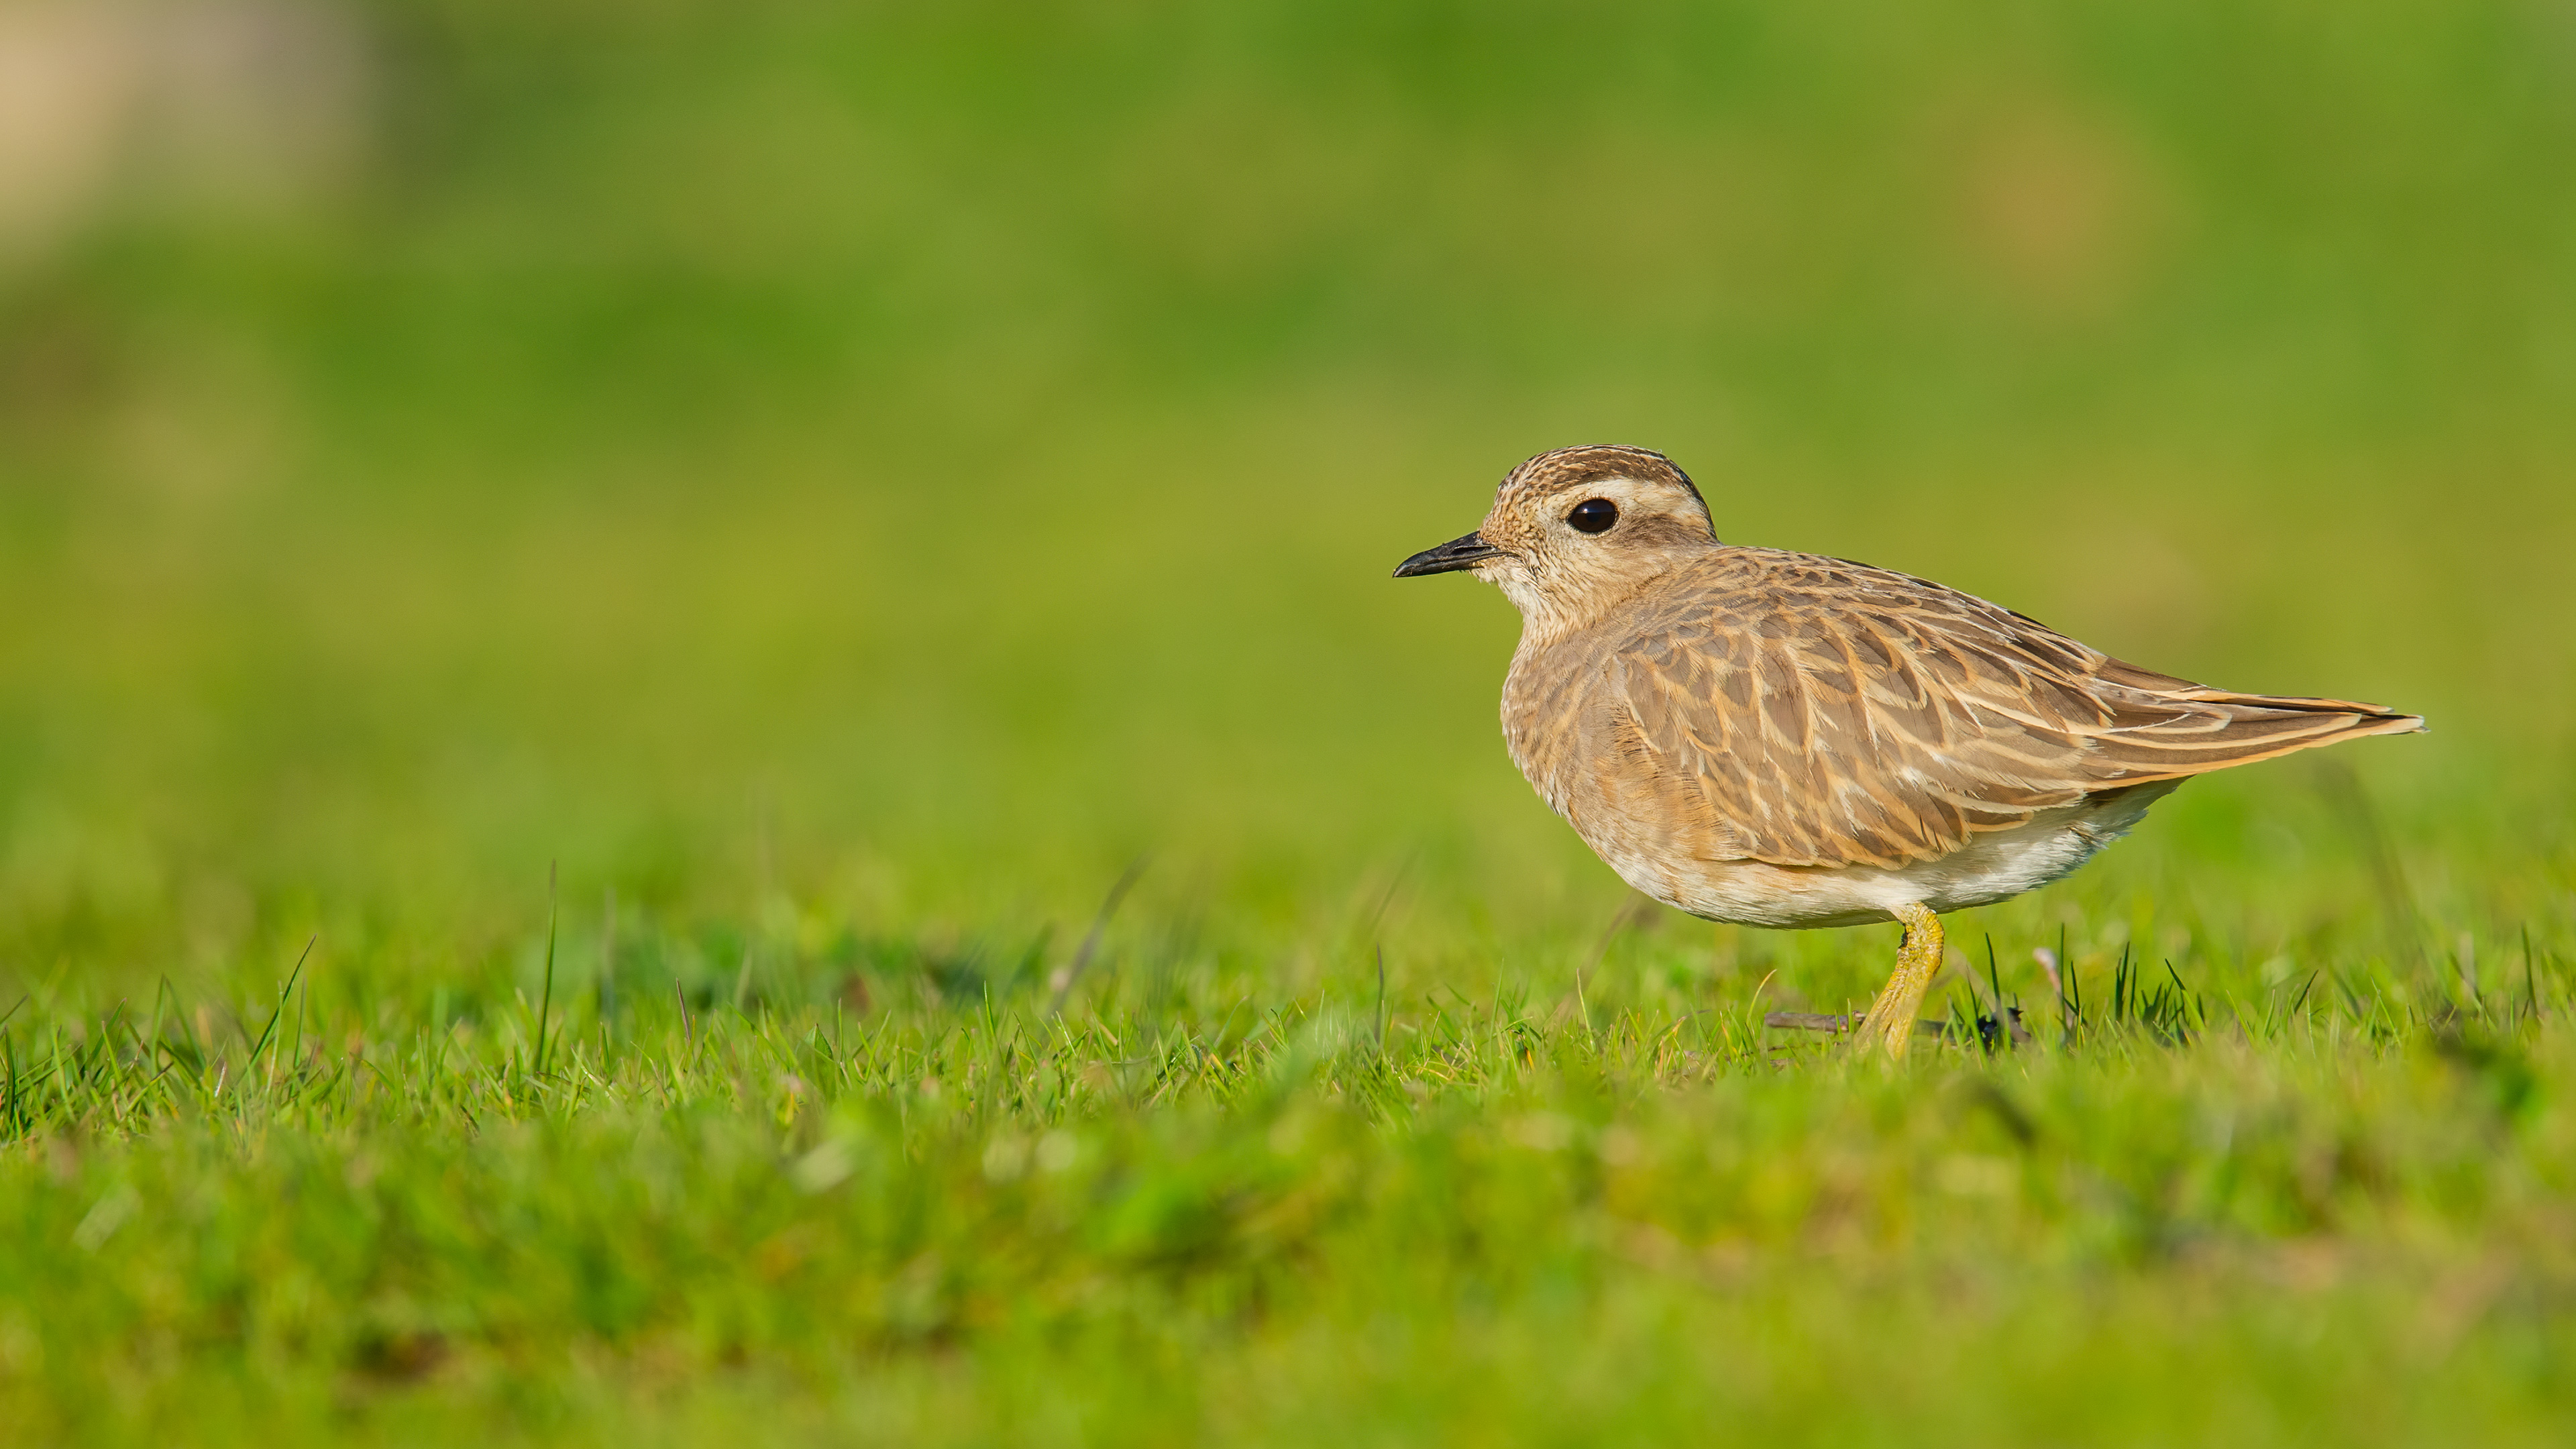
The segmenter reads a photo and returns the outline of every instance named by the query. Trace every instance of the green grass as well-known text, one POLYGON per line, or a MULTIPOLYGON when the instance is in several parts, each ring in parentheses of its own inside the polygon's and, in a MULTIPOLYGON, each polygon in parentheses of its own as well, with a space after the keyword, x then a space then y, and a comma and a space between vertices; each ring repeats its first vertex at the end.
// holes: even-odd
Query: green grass
POLYGON ((18 1443, 2548 1443, 2576 1423, 2576 735, 2565 560, 2576 550, 2576 43, 2549 7, 2477 0, 2157 3, 945 4, 387 0, 362 7, 361 134, 340 169, 245 192, 146 144, 60 232, 0 237, 0 1439, 18 1443), (1668 450, 1706 489, 1723 537, 1869 559, 1988 595, 2140 663, 2233 687, 2385 699, 2435 729, 2194 783, 2075 880, 1955 919, 1932 1037, 1896 1072, 1762 1019, 1862 1004, 1891 964, 1893 929, 1765 934, 1643 912, 1514 776, 1493 724, 1511 611, 1465 581, 1388 582, 1398 558, 1470 527, 1503 469, 1541 447, 1600 439, 1668 450))
POLYGON ((308 962, 277 991, 213 1003, 160 992, 97 1011, 48 992, 9 1022, 0 1335, 12 1422, 35 1440, 423 1439, 1013 1442, 1663 1438, 1692 1431, 1808 1441, 2556 1442, 2576 1404, 2570 1377, 2576 988, 2561 920, 2523 955, 2507 940, 2470 971, 2370 964, 2378 933, 2308 942, 2287 970, 2195 949, 2142 989, 2077 935, 2073 1000, 2034 999, 2028 959, 1993 968, 2034 1039, 1979 1038, 1982 968, 1950 979, 1950 1029, 1900 1071, 1762 1022, 1763 1000, 1714 986, 1701 933, 1611 940, 1577 993, 1501 970, 1341 970, 1296 993, 1266 963, 1130 922, 1049 1009, 1074 953, 1040 938, 962 949, 858 938, 826 913, 732 949, 628 922, 608 975, 597 931, 524 941, 523 966, 443 978, 427 1003, 355 961, 308 962))

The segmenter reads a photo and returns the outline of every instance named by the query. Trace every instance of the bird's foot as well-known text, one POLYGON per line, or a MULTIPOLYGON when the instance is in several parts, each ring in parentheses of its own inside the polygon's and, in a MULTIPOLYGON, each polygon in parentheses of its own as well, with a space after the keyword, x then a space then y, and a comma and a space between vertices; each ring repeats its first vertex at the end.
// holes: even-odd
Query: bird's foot
POLYGON ((1895 971, 1873 1001, 1856 1034, 1856 1044, 1864 1048, 1869 1044, 1880 1045, 1891 1060, 1902 1059, 1912 1038, 1919 1010, 1943 958, 1944 936, 1937 915, 1918 903, 1895 908, 1894 913, 1906 928, 1895 971))

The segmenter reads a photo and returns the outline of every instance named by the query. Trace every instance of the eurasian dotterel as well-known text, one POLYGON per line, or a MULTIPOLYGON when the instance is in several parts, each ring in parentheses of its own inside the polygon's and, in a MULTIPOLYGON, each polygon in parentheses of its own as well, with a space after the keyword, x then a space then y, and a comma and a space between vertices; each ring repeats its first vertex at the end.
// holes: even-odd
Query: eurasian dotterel
POLYGON ((1404 560, 1397 578, 1465 570, 1499 587, 1525 617, 1504 689, 1501 718, 1512 758, 1539 793, 1627 883, 1652 898, 1709 920, 1786 929, 1899 921, 1905 928, 1896 969, 1863 1018, 1862 1033, 1901 1057, 1943 950, 1939 913, 2000 901, 2068 875, 2189 777, 2361 736, 2422 731, 2422 719, 2368 703, 2218 690, 2128 664, 2004 608, 1924 579, 1839 559, 1720 542, 1697 487, 1662 454, 1627 446, 1579 446, 1542 453, 1510 471, 1477 531, 1404 560))

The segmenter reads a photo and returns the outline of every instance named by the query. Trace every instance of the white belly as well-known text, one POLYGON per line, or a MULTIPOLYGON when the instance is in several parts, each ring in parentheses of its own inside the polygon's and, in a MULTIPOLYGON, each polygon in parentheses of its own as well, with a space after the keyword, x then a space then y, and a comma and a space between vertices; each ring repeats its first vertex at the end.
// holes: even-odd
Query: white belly
POLYGON ((1706 920, 1780 928, 1839 926, 1894 920, 1894 907, 1918 902, 1939 913, 1994 903, 2062 878, 2137 824, 2152 804, 2182 782, 2172 781, 2131 788, 2113 799, 2097 799, 2042 812, 2024 825, 1975 835, 1965 847, 1937 860, 1892 869, 1873 866, 1791 867, 1746 860, 1655 862, 1628 851, 1596 848, 1629 885, 1654 898, 1706 920))

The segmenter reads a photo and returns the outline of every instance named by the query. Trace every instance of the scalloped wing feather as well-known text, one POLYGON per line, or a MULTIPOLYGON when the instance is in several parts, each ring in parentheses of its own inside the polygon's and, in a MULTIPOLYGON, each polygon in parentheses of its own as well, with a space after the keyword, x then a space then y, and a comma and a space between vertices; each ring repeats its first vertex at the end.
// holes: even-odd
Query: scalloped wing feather
POLYGON ((2420 730, 2420 719, 2354 701, 2234 694, 2126 665, 2022 616, 1934 583, 1857 564, 1767 550, 1730 549, 1678 586, 1654 591, 1609 639, 1592 640, 1586 688, 1548 690, 1572 751, 1558 758, 1592 775, 1590 795, 1662 837, 1659 847, 1702 860, 1746 859, 1789 866, 1901 865, 1949 855, 1977 833, 2025 824, 2039 811, 2149 782, 2172 780, 2358 736, 2420 730))

